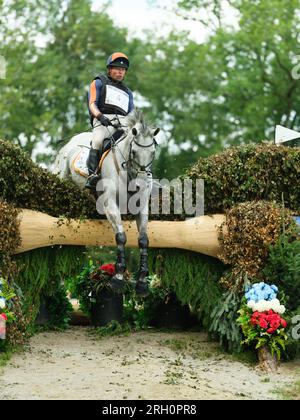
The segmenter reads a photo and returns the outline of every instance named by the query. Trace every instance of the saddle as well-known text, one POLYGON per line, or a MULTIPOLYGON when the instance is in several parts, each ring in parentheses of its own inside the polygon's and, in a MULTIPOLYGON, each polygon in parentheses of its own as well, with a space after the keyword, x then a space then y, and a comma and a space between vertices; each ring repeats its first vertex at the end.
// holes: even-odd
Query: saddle
MULTIPOLYGON (((110 150, 111 146, 111 138, 105 138, 103 142, 102 152, 102 156, 106 151, 110 150)), ((124 130, 122 129, 117 129, 115 133, 112 136, 112 137, 115 143, 118 139, 120 139, 123 134, 124 134, 124 130)))
MULTIPOLYGON (((102 165, 102 164, 104 160, 111 148, 112 139, 110 138, 105 138, 103 141, 102 152, 100 156, 100 161, 98 167, 98 173, 100 172, 102 165)), ((124 134, 124 130, 120 129, 117 129, 115 133, 112 135, 113 141, 114 142, 115 142, 122 137, 121 136, 124 134)))
MULTIPOLYGON (((83 176, 87 178, 89 176, 89 172, 86 163, 88 156, 89 152, 89 148, 82 148, 82 149, 75 157, 72 163, 72 165, 75 171, 76 172, 83 176)), ((98 167, 98 173, 101 169, 101 167, 104 160, 111 148, 111 144, 112 142, 111 138, 105 138, 103 142, 102 152, 101 154, 100 161, 98 167)), ((125 130, 119 129, 112 135, 114 142, 118 140, 123 135, 124 131, 125 130)))

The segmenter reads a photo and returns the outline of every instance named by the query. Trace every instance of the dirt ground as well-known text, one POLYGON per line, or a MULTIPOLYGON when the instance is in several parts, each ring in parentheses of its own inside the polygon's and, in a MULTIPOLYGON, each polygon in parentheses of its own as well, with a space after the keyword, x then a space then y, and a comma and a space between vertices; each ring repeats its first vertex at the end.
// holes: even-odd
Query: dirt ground
POLYGON ((75 400, 88 399, 112 400, 133 399, 181 400, 220 399, 278 399, 282 396, 274 391, 289 386, 299 379, 300 361, 282 364, 277 373, 271 375, 259 371, 253 366, 239 362, 220 351, 217 344, 208 341, 206 334, 197 332, 173 332, 147 331, 132 333, 128 336, 106 337, 100 339, 94 335, 89 327, 74 326, 63 332, 42 332, 33 337, 25 353, 14 355, 0 373, 0 400, 7 399, 46 400, 71 399, 75 400))

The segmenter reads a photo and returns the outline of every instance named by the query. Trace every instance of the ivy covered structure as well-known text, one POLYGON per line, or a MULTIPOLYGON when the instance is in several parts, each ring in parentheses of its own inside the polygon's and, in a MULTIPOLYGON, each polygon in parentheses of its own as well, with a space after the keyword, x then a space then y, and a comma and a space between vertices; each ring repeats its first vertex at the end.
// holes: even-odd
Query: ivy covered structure
MULTIPOLYGON (((201 324, 229 350, 240 350, 242 338, 240 329, 236 320, 246 284, 262 282, 278 284, 285 295, 287 311, 290 317, 299 307, 300 280, 299 243, 293 216, 300 215, 300 149, 264 144, 257 146, 243 146, 227 149, 222 153, 200 160, 185 173, 182 178, 203 179, 205 190, 205 214, 226 213, 226 229, 220 229, 220 240, 222 252, 218 259, 187 251, 162 249, 150 250, 151 270, 158 275, 162 284, 176 293, 178 299, 184 304, 188 304, 197 315, 201 324), (276 261, 285 261, 283 273, 276 261)), ((53 310, 53 323, 57 325, 67 324, 68 303, 62 304, 65 296, 61 286, 65 279, 78 273, 84 260, 84 247, 65 246, 40 249, 15 256, 14 251, 20 243, 17 217, 19 208, 23 208, 40 211, 56 217, 76 218, 99 218, 95 205, 95 200, 88 192, 82 192, 69 181, 64 181, 34 164, 22 150, 8 142, 0 140, 0 277, 8 281, 15 291, 15 297, 11 299, 11 305, 15 307, 16 318, 8 329, 8 340, 13 343, 20 342, 29 334, 42 299, 51 300, 51 306, 64 308, 60 316, 57 310, 53 310)), ((164 215, 161 219, 178 220, 186 215, 164 215)))

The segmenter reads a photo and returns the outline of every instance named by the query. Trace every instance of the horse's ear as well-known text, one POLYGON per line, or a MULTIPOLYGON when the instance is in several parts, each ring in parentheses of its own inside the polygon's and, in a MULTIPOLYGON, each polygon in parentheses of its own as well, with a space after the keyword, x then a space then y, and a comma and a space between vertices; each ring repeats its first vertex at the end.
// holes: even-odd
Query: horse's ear
POLYGON ((160 129, 161 128, 156 128, 153 134, 154 137, 159 133, 160 129))
POLYGON ((136 128, 134 126, 132 129, 132 133, 135 137, 137 134, 138 133, 136 128))

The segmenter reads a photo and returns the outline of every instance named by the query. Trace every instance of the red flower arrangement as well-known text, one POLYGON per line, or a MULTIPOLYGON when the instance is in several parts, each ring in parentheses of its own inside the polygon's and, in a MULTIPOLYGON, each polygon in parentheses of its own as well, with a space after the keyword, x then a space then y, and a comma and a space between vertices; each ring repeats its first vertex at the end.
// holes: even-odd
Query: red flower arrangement
POLYGON ((252 309, 248 307, 246 303, 244 303, 238 312, 240 315, 237 320, 237 321, 241 327, 245 339, 241 343, 249 345, 255 344, 255 350, 267 346, 271 351, 272 357, 275 352, 278 360, 281 358, 281 350, 285 350, 285 342, 287 341, 288 337, 286 333, 287 321, 271 309, 263 312, 256 311, 252 312, 252 309))
POLYGON ((267 331, 267 333, 271 334, 275 333, 276 330, 281 327, 286 328, 287 324, 287 322, 276 313, 272 310, 270 310, 265 312, 261 312, 255 311, 252 315, 250 321, 250 322, 253 326, 257 325, 261 328, 267 331))
POLYGON ((109 277, 114 275, 116 271, 115 266, 114 264, 110 263, 106 264, 103 264, 95 270, 91 272, 91 279, 95 281, 105 281, 108 279, 108 275, 109 277))
POLYGON ((110 263, 109 264, 105 264, 101 265, 100 270, 101 270, 109 274, 110 275, 114 275, 116 271, 115 269, 115 265, 110 263))

